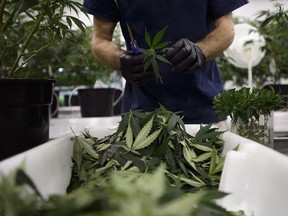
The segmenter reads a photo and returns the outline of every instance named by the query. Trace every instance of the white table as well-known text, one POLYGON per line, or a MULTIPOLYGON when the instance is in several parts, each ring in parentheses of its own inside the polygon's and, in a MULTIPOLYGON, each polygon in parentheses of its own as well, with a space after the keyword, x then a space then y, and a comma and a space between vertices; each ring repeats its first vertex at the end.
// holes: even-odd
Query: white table
POLYGON ((72 130, 77 131, 78 131, 82 130, 86 128, 100 126, 107 127, 112 129, 118 127, 118 123, 120 122, 121 118, 121 116, 113 116, 109 117, 105 117, 73 118, 52 118, 50 121, 50 125, 49 138, 51 139, 58 138, 58 137, 72 133, 72 130))
MULTIPOLYGON (((99 117, 81 118, 77 113, 78 109, 73 107, 66 111, 72 111, 71 115, 64 118, 52 118, 50 121, 50 138, 56 138, 71 132, 71 128, 76 130, 81 129, 88 127, 99 126, 117 126, 122 117, 118 116, 104 117, 99 117)), ((274 132, 276 137, 288 137, 288 110, 284 110, 280 111, 274 111, 274 132)))

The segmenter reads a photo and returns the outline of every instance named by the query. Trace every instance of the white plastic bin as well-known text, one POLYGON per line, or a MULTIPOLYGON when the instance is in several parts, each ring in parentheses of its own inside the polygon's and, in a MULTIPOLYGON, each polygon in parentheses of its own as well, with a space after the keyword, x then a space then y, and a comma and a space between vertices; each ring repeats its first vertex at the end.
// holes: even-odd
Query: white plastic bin
MULTIPOLYGON (((218 202, 230 211, 244 210, 246 215, 261 216, 288 216, 288 185, 288 157, 257 143, 229 132, 225 132, 222 137, 225 142, 223 155, 227 155, 220 183, 219 190, 232 193, 218 202), (239 150, 236 152, 231 150, 239 145, 239 150)), ((62 195, 66 193, 66 188, 69 183, 71 175, 73 142, 70 138, 74 135, 72 133, 51 141, 20 154, 0 162, 0 172, 6 174, 25 162, 25 170, 35 183, 43 197, 53 194, 58 194, 62 195)), ((111 128, 97 126, 89 129, 91 135, 101 138, 114 132, 111 128)), ((194 134, 199 130, 200 125, 186 125, 186 128, 189 133, 194 134)))

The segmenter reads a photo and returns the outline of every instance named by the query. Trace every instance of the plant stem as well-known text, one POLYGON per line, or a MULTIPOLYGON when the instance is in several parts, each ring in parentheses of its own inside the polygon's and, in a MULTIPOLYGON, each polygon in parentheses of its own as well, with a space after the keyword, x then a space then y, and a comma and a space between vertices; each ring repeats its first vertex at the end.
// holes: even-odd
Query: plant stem
POLYGON ((47 44, 43 46, 37 50, 33 52, 33 54, 22 63, 14 72, 15 73, 16 72, 23 66, 27 63, 33 58, 41 51, 50 45, 50 43, 47 43, 47 44))
MULTIPOLYGON (((3 0, 1 1, 0 10, 0 45, 1 49, 4 43, 4 25, 3 21, 4 11, 5 5, 7 0, 3 0)), ((2 78, 3 74, 3 66, 2 57, 0 60, 0 78, 2 78)))
POLYGON ((44 15, 44 12, 42 12, 42 13, 38 15, 38 17, 37 21, 27 37, 27 38, 24 43, 22 47, 17 56, 16 60, 15 60, 13 65, 8 74, 9 79, 10 78, 13 77, 14 73, 20 69, 21 67, 22 66, 18 66, 19 62, 21 58, 24 54, 26 48, 33 36, 43 19, 44 15))

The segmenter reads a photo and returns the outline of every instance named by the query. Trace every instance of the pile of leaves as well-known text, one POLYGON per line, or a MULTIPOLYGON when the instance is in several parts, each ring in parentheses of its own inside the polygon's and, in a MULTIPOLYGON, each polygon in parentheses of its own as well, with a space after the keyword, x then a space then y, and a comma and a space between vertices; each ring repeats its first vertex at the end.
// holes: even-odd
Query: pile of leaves
POLYGON ((198 132, 194 136, 188 133, 181 118, 175 113, 168 111, 162 106, 152 112, 147 113, 137 110, 124 115, 116 132, 103 138, 92 137, 87 131, 82 134, 85 136, 75 136, 74 152, 73 159, 74 163, 71 183, 69 189, 70 191, 100 176, 105 179, 110 176, 110 173, 119 170, 125 171, 134 168, 143 173, 151 172, 163 162, 167 166, 166 175, 170 180, 171 184, 174 185, 180 180, 183 190, 190 191, 201 187, 216 188, 219 184, 222 169, 224 162, 224 157, 220 157, 224 142, 220 137, 223 132, 209 125, 201 126, 198 132))
POLYGON ((33 182, 22 169, 18 169, 10 176, 2 177, 0 185, 0 215, 25 216, 50 216, 96 215, 103 216, 124 216, 128 215, 141 216, 241 216, 243 212, 230 212, 217 204, 216 200, 225 196, 226 194, 217 190, 224 162, 224 158, 220 156, 224 143, 220 137, 223 132, 209 125, 201 126, 199 131, 194 135, 187 133, 181 118, 175 113, 169 112, 162 106, 153 112, 147 113, 140 111, 135 111, 125 114, 119 124, 117 131, 103 138, 92 137, 86 130, 81 136, 75 135, 74 140, 73 167, 71 181, 65 196, 54 195, 44 198, 35 186, 33 182))
POLYGON ((165 167, 161 166, 151 173, 141 173, 136 170, 122 171, 117 171, 113 173, 107 181, 102 178, 98 178, 97 186, 89 184, 74 191, 64 196, 55 195, 51 196, 47 199, 43 198, 29 177, 20 168, 10 176, 3 177, 0 186, 0 215, 11 216, 82 216, 86 215, 109 216, 125 216, 129 215, 138 216, 219 216, 237 216, 244 215, 240 212, 236 213, 229 212, 215 203, 215 199, 221 198, 227 194, 217 191, 199 191, 192 193, 185 193, 178 187, 172 187, 167 181, 165 174, 165 167))

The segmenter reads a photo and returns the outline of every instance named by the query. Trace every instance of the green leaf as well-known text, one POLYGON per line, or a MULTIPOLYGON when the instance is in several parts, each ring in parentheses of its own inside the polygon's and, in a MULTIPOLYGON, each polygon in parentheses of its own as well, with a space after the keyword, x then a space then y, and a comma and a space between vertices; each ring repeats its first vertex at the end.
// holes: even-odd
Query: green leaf
POLYGON ((70 17, 71 16, 67 16, 66 19, 67 24, 68 23, 70 29, 72 26, 72 21, 70 17))
POLYGON ((73 158, 78 168, 79 171, 81 166, 82 160, 82 149, 78 139, 77 140, 77 136, 74 141, 73 154, 73 158))
POLYGON ((42 198, 42 195, 41 194, 30 177, 21 169, 17 169, 16 174, 15 181, 16 185, 21 185, 21 186, 25 184, 27 185, 34 190, 34 191, 38 196, 42 198))
POLYGON ((132 150, 130 149, 132 149, 133 141, 133 135, 132 130, 130 124, 128 124, 128 126, 127 131, 125 135, 126 139, 126 142, 128 149, 132 150))
POLYGON ((212 152, 211 153, 211 157, 209 169, 209 174, 212 174, 214 171, 216 167, 217 159, 217 151, 213 148, 212 152))
POLYGON ((164 57, 160 55, 156 55, 156 58, 159 60, 168 64, 171 64, 171 62, 169 61, 164 57))
POLYGON ((152 44, 153 49, 155 46, 159 44, 159 43, 162 39, 168 26, 165 27, 157 33, 153 39, 152 44))
POLYGON ((260 27, 260 30, 263 30, 271 21, 275 19, 276 16, 275 15, 271 15, 271 16, 266 18, 262 23, 260 27))
POLYGON ((85 32, 85 27, 86 27, 85 23, 75 17, 72 16, 70 17, 77 26, 82 32, 85 32))
POLYGON ((197 188, 205 186, 206 185, 202 182, 195 181, 187 178, 185 177, 180 177, 180 180, 193 187, 196 187, 197 188))
POLYGON ((193 144, 192 146, 197 149, 205 152, 211 152, 213 149, 207 146, 199 144, 193 144))
MULTIPOLYGON (((194 179, 195 180, 202 184, 204 185, 202 186, 206 185, 200 178, 195 175, 197 174, 195 174, 191 171, 189 172, 194 179)), ((201 175, 201 177, 202 177, 202 176, 201 175)))
POLYGON ((161 50, 166 47, 171 43, 169 42, 161 42, 153 48, 156 50, 161 50))
POLYGON ((83 149, 92 157, 96 159, 98 159, 98 155, 96 151, 94 151, 92 146, 91 143, 92 145, 91 141, 78 136, 74 139, 77 139, 79 144, 80 144, 83 149))
POLYGON ((170 139, 170 137, 166 137, 164 141, 159 145, 158 144, 158 148, 154 151, 153 156, 160 157, 162 157, 164 154, 166 150, 169 146, 168 144, 170 139))
POLYGON ((130 124, 133 134, 138 134, 140 132, 141 128, 139 120, 135 115, 131 115, 129 123, 130 123, 129 126, 130 124))
POLYGON ((165 159, 167 163, 168 168, 173 172, 175 169, 176 171, 176 160, 172 151, 170 148, 168 148, 164 156, 165 156, 165 159))
POLYGON ((130 152, 126 152, 128 153, 123 154, 123 157, 127 159, 128 160, 132 161, 134 166, 135 166, 142 172, 144 172, 146 167, 144 161, 140 160, 142 159, 136 156, 132 153, 130 152))
POLYGON ((145 40, 148 46, 151 47, 152 47, 152 45, 151 38, 146 28, 145 29, 145 40))
POLYGON ((169 118, 167 131, 169 132, 176 127, 177 122, 178 124, 178 119, 176 115, 174 114, 172 114, 170 118, 169 118))
POLYGON ((85 167, 82 165, 84 164, 82 164, 79 170, 79 180, 84 181, 84 182, 87 181, 87 173, 85 167))
POLYGON ((179 166, 183 172, 185 176, 189 177, 189 173, 188 169, 182 161, 177 158, 177 162, 179 166))
POLYGON ((135 144, 134 142, 133 149, 134 150, 138 150, 146 147, 150 145, 153 141, 157 139, 157 138, 161 132, 162 129, 160 127, 160 129, 156 131, 144 139, 145 140, 139 141, 140 142, 135 144))
POLYGON ((197 157, 192 159, 194 162, 202 162, 210 158, 211 157, 211 153, 209 152, 210 153, 205 153, 198 156, 197 157))
POLYGON ((39 1, 37 0, 28 0, 30 1, 26 0, 23 0, 21 6, 19 10, 19 14, 20 13, 27 11, 27 10, 32 8, 38 4, 39 4, 39 1))
POLYGON ((144 61, 144 72, 147 71, 147 70, 152 63, 153 58, 155 58, 155 56, 148 56, 144 61))
POLYGON ((127 161, 124 166, 121 167, 121 170, 127 170, 130 166, 132 163, 132 161, 127 161))
POLYGON ((156 79, 156 81, 160 80, 161 83, 163 83, 162 80, 161 76, 160 76, 158 64, 155 57, 154 59, 153 57, 152 62, 152 67, 154 71, 156 79))
POLYGON ((104 144, 106 143, 98 145, 97 144, 96 151, 99 152, 103 151, 111 147, 111 144, 104 144))
POLYGON ((192 167, 196 170, 196 166, 194 162, 193 163, 193 158, 196 158, 196 155, 194 151, 192 151, 194 150, 187 147, 184 147, 183 150, 183 154, 185 159, 190 165, 192 167))
POLYGON ((110 160, 106 165, 95 170, 94 174, 93 172, 93 177, 95 178, 110 170, 112 170, 110 169, 118 163, 114 160, 110 160))
POLYGON ((137 148, 141 143, 149 134, 151 130, 153 125, 153 121, 154 117, 153 116, 141 130, 135 139, 134 143, 133 144, 133 149, 137 149, 137 148))
POLYGON ((198 204, 198 202, 202 199, 202 195, 201 194, 197 194, 193 193, 195 194, 187 194, 184 196, 182 196, 177 199, 175 199, 168 203, 163 205, 159 211, 160 211, 162 216, 178 215, 178 216, 195 215, 197 215, 193 213, 196 211, 198 204))
POLYGON ((224 166, 225 158, 226 157, 219 157, 219 160, 216 167, 211 174, 215 174, 221 172, 222 172, 224 166))

